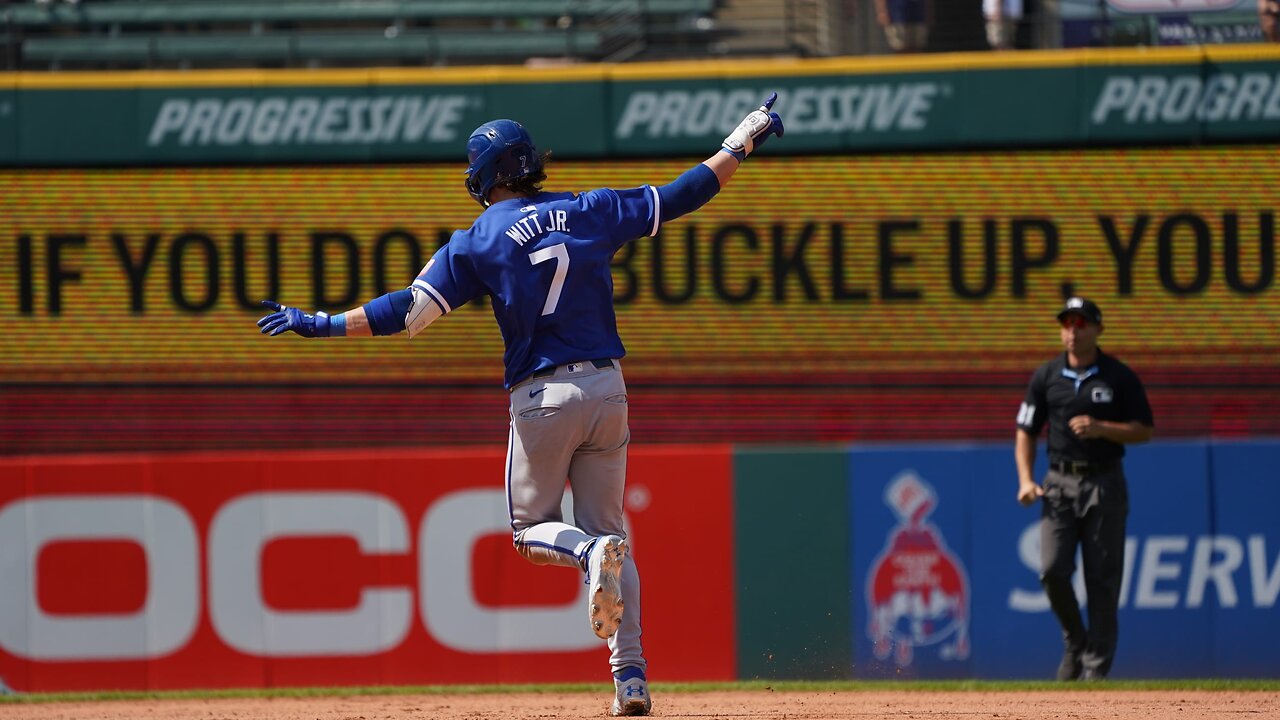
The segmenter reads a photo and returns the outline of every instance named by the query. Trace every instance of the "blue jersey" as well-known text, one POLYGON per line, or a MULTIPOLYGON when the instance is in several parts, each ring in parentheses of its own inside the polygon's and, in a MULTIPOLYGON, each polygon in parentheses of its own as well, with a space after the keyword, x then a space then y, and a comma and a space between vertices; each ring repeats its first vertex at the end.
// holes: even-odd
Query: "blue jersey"
POLYGON ((538 370, 576 361, 621 357, 626 353, 616 328, 610 265, 614 253, 630 240, 656 234, 661 220, 659 194, 652 186, 624 190, 598 189, 578 195, 570 193, 545 193, 501 201, 487 208, 467 231, 456 231, 412 285, 426 292, 445 313, 488 293, 505 345, 505 384, 508 389, 538 370))

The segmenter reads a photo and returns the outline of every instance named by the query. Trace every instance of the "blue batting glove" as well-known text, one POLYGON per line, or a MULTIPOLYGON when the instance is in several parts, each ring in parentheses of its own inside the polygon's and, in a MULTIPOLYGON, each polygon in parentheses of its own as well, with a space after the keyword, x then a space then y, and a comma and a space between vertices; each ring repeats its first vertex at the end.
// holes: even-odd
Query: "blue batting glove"
POLYGON ((770 110, 778 97, 775 91, 758 109, 751 112, 725 139, 722 144, 722 149, 741 161, 758 148, 772 135, 782 136, 784 131, 782 120, 779 114, 770 110))
POLYGON ((257 323, 261 333, 273 336, 290 331, 307 338, 322 337, 329 337, 331 333, 330 315, 321 311, 314 314, 305 313, 298 309, 285 306, 270 300, 262 300, 260 304, 275 311, 261 318, 257 323))

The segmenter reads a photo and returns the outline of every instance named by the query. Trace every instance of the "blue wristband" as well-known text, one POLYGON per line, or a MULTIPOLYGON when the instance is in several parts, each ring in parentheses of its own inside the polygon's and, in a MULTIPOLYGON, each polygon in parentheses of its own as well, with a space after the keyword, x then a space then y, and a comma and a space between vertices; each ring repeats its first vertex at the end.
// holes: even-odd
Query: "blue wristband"
POLYGON ((329 337, 344 337, 346 334, 345 319, 345 313, 340 313, 329 317, 329 337))
POLYGON ((722 147, 721 151, 731 155, 735 158, 740 162, 744 161, 747 156, 746 152, 737 151, 733 151, 726 147, 722 147))

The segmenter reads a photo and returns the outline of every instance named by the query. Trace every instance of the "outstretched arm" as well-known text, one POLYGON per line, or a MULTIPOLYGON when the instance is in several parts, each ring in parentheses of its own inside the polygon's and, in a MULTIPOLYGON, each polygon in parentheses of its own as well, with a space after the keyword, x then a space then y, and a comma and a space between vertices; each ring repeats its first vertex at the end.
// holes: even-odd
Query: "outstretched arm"
POLYGON ((662 203, 662 221, 668 222, 698 209, 718 193, 729 181, 742 161, 772 135, 782 136, 784 129, 780 116, 771 110, 778 94, 774 93, 759 108, 751 112, 722 143, 722 148, 707 160, 685 172, 673 182, 656 188, 662 203))
MULTIPOLYGON (((381 296, 361 306, 333 316, 323 312, 309 313, 269 300, 263 300, 261 304, 274 311, 260 319, 257 324, 263 333, 274 337, 289 330, 305 337, 331 337, 389 335, 403 331, 406 327, 406 317, 415 306, 415 297, 409 288, 381 296)), ((424 326, 440 314, 434 303, 427 302, 422 311, 435 310, 435 316, 425 320, 424 326)))

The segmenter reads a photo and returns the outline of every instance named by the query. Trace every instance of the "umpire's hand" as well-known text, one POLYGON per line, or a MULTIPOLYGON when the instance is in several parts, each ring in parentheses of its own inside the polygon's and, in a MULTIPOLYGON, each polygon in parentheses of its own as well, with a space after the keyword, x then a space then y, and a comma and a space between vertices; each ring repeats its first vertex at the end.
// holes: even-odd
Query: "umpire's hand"
POLYGON ((1019 487, 1017 499, 1019 503, 1025 506, 1029 506, 1035 503, 1044 493, 1043 487, 1033 481, 1025 480, 1019 483, 1019 487))

